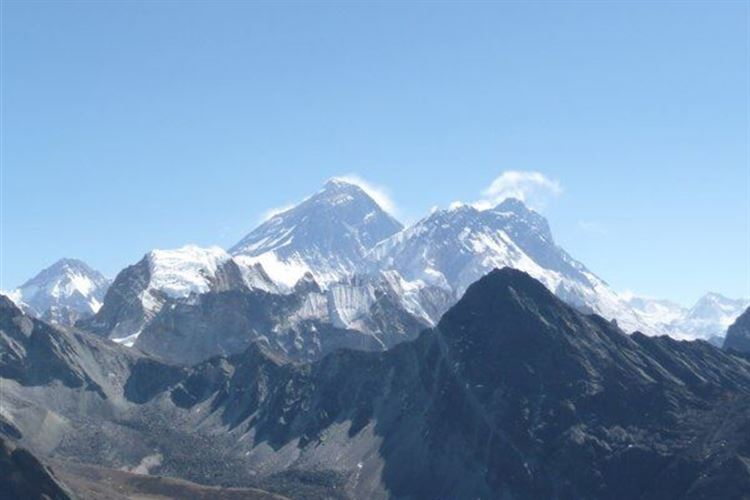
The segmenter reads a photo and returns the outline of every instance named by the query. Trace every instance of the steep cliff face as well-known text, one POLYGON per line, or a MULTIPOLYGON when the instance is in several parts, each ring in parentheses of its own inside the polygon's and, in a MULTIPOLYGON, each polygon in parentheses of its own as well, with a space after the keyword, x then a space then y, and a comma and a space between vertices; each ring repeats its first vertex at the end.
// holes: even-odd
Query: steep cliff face
POLYGON ((0 437, 0 498, 9 499, 25 499, 34 500, 38 499, 53 500, 71 500, 75 498, 70 491, 55 475, 52 471, 35 457, 32 453, 25 449, 17 446, 13 443, 0 437))
POLYGON ((750 353, 750 307, 744 313, 740 315, 732 325, 728 328, 723 346, 724 349, 732 349, 741 352, 750 353))

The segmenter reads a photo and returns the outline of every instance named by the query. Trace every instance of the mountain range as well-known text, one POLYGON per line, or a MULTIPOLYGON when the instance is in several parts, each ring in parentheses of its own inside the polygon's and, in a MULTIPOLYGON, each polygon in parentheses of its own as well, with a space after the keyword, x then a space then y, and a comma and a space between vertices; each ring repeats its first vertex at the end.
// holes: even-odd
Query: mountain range
POLYGON ((122 270, 112 282, 79 261, 63 259, 7 295, 30 313, 61 325, 74 325, 133 347, 143 332, 148 332, 140 347, 164 351, 176 362, 176 351, 184 351, 186 363, 217 354, 231 354, 257 340, 264 340, 277 354, 310 361, 336 348, 348 346, 382 349, 415 336, 423 327, 433 326, 469 285, 494 268, 509 266, 529 273, 565 301, 583 311, 614 319, 627 332, 638 331, 651 335, 665 334, 682 339, 708 339, 720 344, 727 327, 750 304, 750 300, 734 300, 710 293, 689 309, 667 301, 618 294, 600 278, 555 243, 547 219, 512 197, 487 210, 463 204, 434 212, 406 228, 374 201, 360 185, 333 178, 322 189, 293 207, 271 216, 227 251, 215 247, 203 248, 191 245, 179 249, 151 251, 138 262, 122 270), (258 318, 248 313, 249 304, 260 297, 275 304, 275 317, 258 318), (208 332, 212 323, 206 321, 220 312, 226 323, 221 339, 208 332), (175 350, 180 337, 194 344, 175 350), (338 335, 323 335, 320 331, 337 331, 338 335))
MULTIPOLYGON (((101 479, 135 472, 156 483, 169 476, 205 485, 264 490, 292 498, 619 499, 731 499, 748 498, 750 482, 750 357, 736 351, 724 351, 706 343, 625 333, 613 322, 570 306, 529 275, 507 267, 492 271, 467 288, 462 296, 434 326, 382 353, 340 349, 310 363, 289 363, 257 341, 236 354, 215 357, 190 365, 171 365, 151 355, 72 328, 57 327, 30 316, 0 296, 0 376, 4 398, 0 421, 0 434, 23 446, 58 473, 46 488, 86 495, 80 468, 96 466, 101 479)), ((28 472, 49 483, 51 477, 32 461, 28 472)), ((100 494, 107 484, 97 483, 100 494)))
POLYGON ((721 345, 728 328, 739 315, 750 306, 750 299, 730 299, 719 294, 711 292, 703 296, 692 306, 687 308, 668 300, 653 299, 627 295, 626 301, 645 321, 662 329, 667 334, 676 338, 689 340, 698 339, 704 339, 721 345))

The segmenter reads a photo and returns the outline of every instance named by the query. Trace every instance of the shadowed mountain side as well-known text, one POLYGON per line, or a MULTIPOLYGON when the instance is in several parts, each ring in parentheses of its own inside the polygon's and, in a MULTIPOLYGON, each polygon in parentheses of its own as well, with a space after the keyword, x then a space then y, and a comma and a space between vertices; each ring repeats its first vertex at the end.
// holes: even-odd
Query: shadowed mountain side
POLYGON ((749 437, 743 433, 750 421, 750 366, 745 359, 731 356, 703 342, 688 343, 639 335, 628 337, 607 320, 577 313, 524 273, 507 269, 495 271, 470 287, 463 299, 445 315, 437 328, 383 353, 338 351, 311 365, 283 365, 268 358, 261 349, 252 348, 244 354, 201 364, 169 393, 176 405, 213 413, 229 429, 247 437, 246 444, 237 444, 260 479, 271 484, 306 471, 330 470, 331 475, 317 478, 324 492, 334 487, 352 498, 393 496, 399 498, 533 498, 656 498, 673 497, 700 498, 707 491, 720 496, 734 488, 750 487, 746 464, 749 437), (733 438, 717 441, 712 437, 720 426, 733 438), (732 477, 728 484, 716 478, 732 477))
POLYGON ((726 337, 723 346, 724 349, 731 349, 739 352, 750 353, 750 307, 745 312, 740 315, 727 331, 726 337))
MULTIPOLYGON (((607 320, 578 313, 525 273, 505 268, 492 272, 474 284, 434 328, 385 352, 336 351, 311 364, 286 363, 264 344, 252 344, 242 354, 213 358, 192 367, 171 367, 153 359, 112 357, 125 367, 106 385, 92 365, 77 363, 84 355, 72 357, 69 362, 102 387, 105 396, 77 387, 64 388, 65 404, 60 403, 58 384, 33 387, 11 385, 14 414, 29 415, 26 406, 51 404, 64 425, 39 424, 48 438, 43 444, 58 455, 116 468, 132 468, 160 456, 149 472, 214 485, 262 488, 296 498, 456 498, 579 499, 744 498, 750 487, 750 363, 745 356, 720 350, 704 342, 678 342, 665 337, 628 336, 607 320), (82 405, 97 411, 80 412, 82 405)), ((33 422, 52 422, 50 415, 12 420, 26 436, 33 422)), ((93 350, 93 344, 83 342, 73 350, 93 350)), ((25 321, 17 313, 12 325, 25 321)))
POLYGON ((54 473, 27 450, 17 446, 11 442, 0 437, 0 500, 71 500, 75 498, 64 484, 56 477, 54 473))

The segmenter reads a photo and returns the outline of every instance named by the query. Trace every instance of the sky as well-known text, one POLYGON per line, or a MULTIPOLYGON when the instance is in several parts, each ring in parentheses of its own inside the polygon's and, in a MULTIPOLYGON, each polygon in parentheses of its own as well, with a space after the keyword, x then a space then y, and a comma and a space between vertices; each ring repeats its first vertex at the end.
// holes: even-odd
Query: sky
POLYGON ((749 35, 747 2, 273 2, 6 1, 2 2, 1 135, 2 274, 0 288, 14 288, 60 257, 79 257, 111 277, 152 248, 173 248, 189 243, 230 247, 272 210, 300 200, 334 176, 358 176, 386 193, 401 221, 414 222, 435 206, 446 207, 456 201, 490 204, 507 195, 523 196, 548 218, 558 244, 617 289, 690 303, 709 290, 733 297, 750 296, 749 35))

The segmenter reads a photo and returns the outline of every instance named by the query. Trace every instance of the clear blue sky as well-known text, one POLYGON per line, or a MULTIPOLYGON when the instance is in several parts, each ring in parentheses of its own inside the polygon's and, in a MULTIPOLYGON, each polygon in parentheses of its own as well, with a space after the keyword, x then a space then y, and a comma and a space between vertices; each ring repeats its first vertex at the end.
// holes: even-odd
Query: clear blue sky
POLYGON ((558 242, 616 288, 691 302, 708 289, 732 296, 750 295, 750 176, 748 164, 748 3, 686 2, 410 3, 355 4, 346 2, 266 4, 247 2, 4 2, 2 11, 3 287, 15 286, 61 256, 80 257, 111 276, 153 247, 170 248, 189 242, 230 246, 251 229, 265 210, 299 200, 336 174, 355 173, 388 189, 403 220, 415 220, 435 205, 444 206, 455 200, 473 201, 504 170, 538 171, 563 186, 544 208, 558 242))

